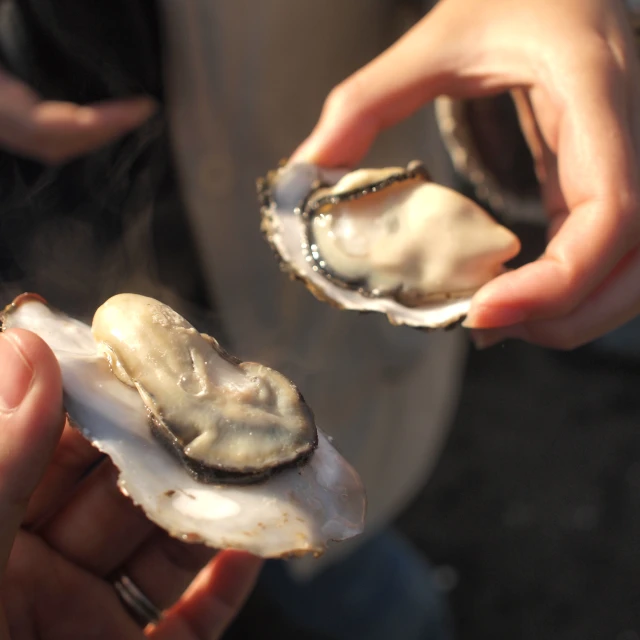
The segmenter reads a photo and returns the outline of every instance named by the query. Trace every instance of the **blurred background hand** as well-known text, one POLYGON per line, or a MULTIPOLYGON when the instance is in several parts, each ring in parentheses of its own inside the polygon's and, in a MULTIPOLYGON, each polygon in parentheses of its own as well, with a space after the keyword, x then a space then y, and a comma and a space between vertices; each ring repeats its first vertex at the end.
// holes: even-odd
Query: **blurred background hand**
POLYGON ((404 119, 440 94, 464 99, 514 90, 525 133, 533 154, 550 223, 546 252, 538 260, 495 279, 476 294, 465 326, 473 329, 478 344, 485 347, 511 336, 554 348, 574 348, 614 329, 640 313, 640 216, 638 210, 638 150, 640 102, 638 96, 638 60, 623 3, 609 0, 526 0, 516 3, 505 0, 442 0, 424 19, 384 53, 335 88, 326 101, 319 123, 294 157, 329 166, 350 166, 360 161, 380 131, 404 119))
POLYGON ((42 100, 39 95, 25 84, 0 68, 0 145, 9 151, 50 164, 59 164, 99 148, 140 126, 155 112, 157 106, 151 98, 143 97, 107 101, 103 103, 81 106, 68 102, 42 100))
POLYGON ((260 560, 244 553, 230 551, 214 554, 210 549, 177 541, 150 523, 116 487, 116 470, 76 431, 64 424, 60 370, 54 355, 40 339, 28 332, 13 329, 0 336, 0 640, 94 638, 127 640, 148 637, 166 640, 217 640, 248 597, 261 566, 260 560), (122 572, 131 578, 155 607, 167 611, 159 623, 143 631, 124 607, 111 583, 112 577, 122 572))

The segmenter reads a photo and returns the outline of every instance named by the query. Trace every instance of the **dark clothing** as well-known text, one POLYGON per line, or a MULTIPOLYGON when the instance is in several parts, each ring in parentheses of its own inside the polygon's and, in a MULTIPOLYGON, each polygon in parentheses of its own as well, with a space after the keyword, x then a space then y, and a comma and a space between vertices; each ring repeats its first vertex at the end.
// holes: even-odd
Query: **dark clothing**
MULTIPOLYGON (((208 305, 197 257, 180 198, 163 111, 133 134, 87 156, 55 169, 0 150, 0 307, 20 290, 34 290, 67 312, 87 316, 106 298, 122 289, 163 297, 158 283, 199 307, 208 305)), ((159 28, 154 0, 117 0, 82 2, 75 0, 4 0, 0 5, 0 63, 47 99, 67 100, 83 104, 141 94, 151 95, 162 103, 163 90, 159 28)))

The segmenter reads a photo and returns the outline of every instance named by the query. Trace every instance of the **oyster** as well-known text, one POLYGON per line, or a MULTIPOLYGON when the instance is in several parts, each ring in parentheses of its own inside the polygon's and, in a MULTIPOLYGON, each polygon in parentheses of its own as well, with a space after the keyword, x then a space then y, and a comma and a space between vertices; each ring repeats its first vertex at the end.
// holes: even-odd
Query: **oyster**
POLYGON ((22 294, 0 314, 1 329, 22 328, 36 333, 49 344, 60 364, 63 377, 65 407, 71 424, 80 430, 99 450, 109 455, 120 473, 118 483, 121 491, 139 505, 150 519, 176 537, 218 548, 242 549, 267 558, 310 552, 320 554, 331 540, 345 540, 362 532, 365 507, 364 491, 358 475, 333 447, 328 439, 314 424, 311 414, 293 385, 276 371, 250 363, 241 363, 224 352, 212 338, 201 337, 194 328, 169 308, 151 299, 127 295, 114 297, 97 310, 92 328, 55 310, 35 294, 22 294), (199 399, 193 407, 186 398, 190 393, 213 407, 215 430, 189 451, 189 441, 195 428, 194 442, 207 432, 199 399), (195 426, 182 423, 183 413, 196 416, 195 426), (279 444, 275 447, 264 443, 271 436, 279 444))
POLYGON ((340 308, 386 313, 391 323, 430 328, 447 327, 461 320, 468 310, 472 295, 483 285, 504 271, 504 264, 520 253, 519 239, 472 201, 452 190, 429 181, 422 163, 412 161, 407 168, 362 169, 351 172, 324 169, 310 164, 289 164, 269 173, 266 178, 258 181, 263 232, 278 255, 284 269, 303 281, 317 297, 340 308))
POLYGON ((150 414, 152 431, 199 481, 251 482, 260 480, 279 469, 305 461, 317 447, 317 433, 313 416, 296 387, 281 374, 260 364, 241 362, 227 354, 212 337, 205 337, 168 306, 147 297, 131 294, 120 294, 106 301, 95 313, 92 325, 93 336, 117 378, 138 390, 150 414))

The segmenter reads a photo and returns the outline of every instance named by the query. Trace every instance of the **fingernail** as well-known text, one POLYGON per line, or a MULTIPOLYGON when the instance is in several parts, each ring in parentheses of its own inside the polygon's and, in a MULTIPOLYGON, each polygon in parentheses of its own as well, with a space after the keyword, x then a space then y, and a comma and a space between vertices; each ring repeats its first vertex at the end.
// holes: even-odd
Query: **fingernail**
POLYGON ((471 308, 465 320, 461 325, 466 328, 473 329, 498 328, 505 327, 522 323, 527 320, 527 314, 521 309, 510 307, 501 307, 485 305, 479 305, 471 308))
POLYGON ((0 411, 10 412, 19 406, 29 391, 34 375, 34 370, 23 354, 18 343, 8 334, 0 334, 0 411))

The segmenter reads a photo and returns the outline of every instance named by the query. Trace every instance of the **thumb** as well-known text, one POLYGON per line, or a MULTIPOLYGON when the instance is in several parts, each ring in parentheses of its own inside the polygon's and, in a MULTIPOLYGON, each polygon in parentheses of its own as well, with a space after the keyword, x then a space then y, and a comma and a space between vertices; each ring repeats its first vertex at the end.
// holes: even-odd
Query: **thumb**
POLYGON ((62 431, 63 424, 61 375, 57 360, 46 344, 34 334, 23 330, 11 330, 0 334, 0 578, 3 572, 29 500, 50 460, 62 431))
POLYGON ((459 97, 479 97, 499 92, 526 80, 517 76, 523 72, 513 68, 513 61, 498 57, 490 60, 477 33, 489 30, 490 24, 484 29, 479 26, 482 15, 469 10, 464 2, 442 2, 388 49, 333 89, 325 102, 320 119, 314 130, 293 155, 291 161, 310 162, 331 167, 352 166, 358 163, 367 152, 379 133, 403 120, 440 95, 459 97))

